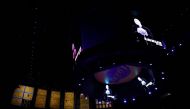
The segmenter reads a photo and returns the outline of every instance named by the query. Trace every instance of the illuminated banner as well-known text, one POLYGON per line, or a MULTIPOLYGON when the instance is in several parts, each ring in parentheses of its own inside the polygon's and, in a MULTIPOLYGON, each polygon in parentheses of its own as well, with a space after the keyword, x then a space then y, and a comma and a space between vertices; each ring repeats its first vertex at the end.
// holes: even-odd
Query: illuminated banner
POLYGON ((50 106, 51 109, 59 109, 60 107, 60 92, 58 91, 52 91, 51 93, 50 106))
POLYGON ((35 107, 38 108, 45 108, 46 101, 47 91, 48 90, 38 89, 35 103, 35 107))
POLYGON ((11 104, 14 105, 20 106, 23 105, 28 105, 29 102, 30 104, 30 101, 32 101, 34 89, 35 88, 27 86, 19 85, 15 90, 13 94, 13 99, 12 97, 11 104), (27 103, 28 104, 21 104, 23 103, 27 103), (25 102, 26 100, 27 102, 25 102))
POLYGON ((89 109, 89 101, 88 97, 83 96, 85 95, 80 95, 80 109, 89 109))
POLYGON ((74 109, 74 92, 65 92, 64 106, 64 109, 74 109))

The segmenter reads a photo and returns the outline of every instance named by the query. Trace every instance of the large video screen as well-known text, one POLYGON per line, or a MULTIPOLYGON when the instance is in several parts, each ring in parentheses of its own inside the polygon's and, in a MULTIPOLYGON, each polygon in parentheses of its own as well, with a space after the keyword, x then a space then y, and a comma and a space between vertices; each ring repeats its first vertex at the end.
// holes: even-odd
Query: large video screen
POLYGON ((143 67, 129 65, 125 64, 123 65, 122 65, 110 68, 111 69, 108 69, 95 73, 95 77, 98 82, 108 84, 119 84, 128 82, 132 80, 141 72, 142 68, 143 67))

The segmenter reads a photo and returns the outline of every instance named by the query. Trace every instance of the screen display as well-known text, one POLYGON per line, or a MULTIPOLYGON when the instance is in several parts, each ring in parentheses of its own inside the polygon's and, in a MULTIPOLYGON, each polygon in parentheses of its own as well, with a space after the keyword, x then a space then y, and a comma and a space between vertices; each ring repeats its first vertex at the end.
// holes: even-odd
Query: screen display
POLYGON ((138 66, 134 66, 125 64, 123 65, 118 66, 105 70, 95 73, 95 77, 97 81, 102 83, 109 84, 118 84, 125 83, 132 80, 133 79, 140 73, 142 68, 138 66))

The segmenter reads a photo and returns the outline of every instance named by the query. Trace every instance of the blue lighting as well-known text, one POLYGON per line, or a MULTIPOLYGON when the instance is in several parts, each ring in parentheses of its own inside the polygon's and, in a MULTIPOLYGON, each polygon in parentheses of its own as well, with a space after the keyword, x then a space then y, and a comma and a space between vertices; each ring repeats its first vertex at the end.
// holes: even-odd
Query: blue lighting
POLYGON ((166 45, 165 41, 162 41, 163 50, 164 49, 166 49, 166 45))
POLYGON ((107 84, 109 84, 109 81, 107 77, 105 80, 106 85, 107 84))

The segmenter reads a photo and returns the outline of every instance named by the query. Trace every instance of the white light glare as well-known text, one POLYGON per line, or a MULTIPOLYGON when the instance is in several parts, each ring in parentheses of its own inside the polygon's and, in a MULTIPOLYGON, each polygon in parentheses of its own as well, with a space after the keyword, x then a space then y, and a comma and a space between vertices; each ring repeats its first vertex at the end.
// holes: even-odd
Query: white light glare
POLYGON ((151 95, 153 93, 149 91, 148 94, 151 95))
POLYGON ((140 77, 136 78, 140 81, 142 81, 142 79, 140 77))
POLYGON ((146 83, 143 79, 143 81, 141 81, 141 83, 143 86, 147 84, 146 83))
POLYGON ((141 22, 137 19, 135 17, 134 22, 137 26, 138 24, 137 32, 142 35, 144 36, 148 36, 148 34, 146 30, 142 28, 142 26, 141 22))
POLYGON ((135 21, 133 22, 141 28, 142 26, 140 21, 139 20, 135 18, 134 20, 135 21))
POLYGON ((127 103, 127 101, 125 100, 122 102, 127 103))
POLYGON ((139 77, 137 78, 139 82, 140 81, 142 85, 146 85, 146 82, 139 77))
POLYGON ((180 42, 179 46, 183 46, 182 45, 180 42))
POLYGON ((153 85, 153 82, 149 82, 146 86, 147 87, 153 85))
POLYGON ((113 99, 115 99, 115 96, 110 95, 106 96, 113 99))
POLYGON ((133 98, 132 101, 135 101, 137 99, 133 98))

